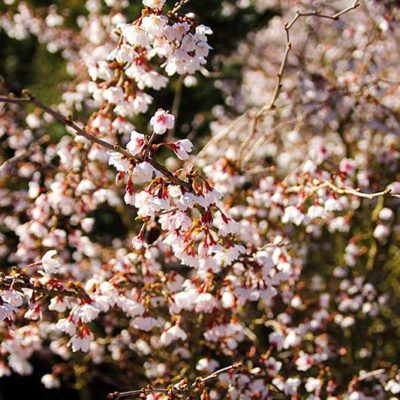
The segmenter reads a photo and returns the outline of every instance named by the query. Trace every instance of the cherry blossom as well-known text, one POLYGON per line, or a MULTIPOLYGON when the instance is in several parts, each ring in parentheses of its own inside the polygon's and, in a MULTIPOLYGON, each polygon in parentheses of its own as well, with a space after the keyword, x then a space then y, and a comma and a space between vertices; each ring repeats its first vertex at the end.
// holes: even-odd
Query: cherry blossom
POLYGON ((310 0, 302 3, 297 14, 291 1, 222 2, 225 17, 253 7, 260 15, 274 6, 279 12, 242 38, 237 48, 207 62, 211 48, 207 40, 212 30, 198 22, 186 1, 173 5, 163 0, 144 0, 141 15, 130 21, 127 2, 89 0, 84 4, 88 11, 76 17, 51 7, 36 10, 21 1, 0 18, 0 29, 18 41, 31 36, 64 59, 69 77, 60 100, 50 107, 29 93, 0 96, 2 166, 0 252, 4 265, 0 280, 0 376, 33 374, 37 359, 49 366, 41 380, 46 389, 55 389, 79 382, 89 384, 103 377, 119 392, 126 386, 149 399, 196 396, 206 399, 322 398, 337 399, 383 399, 400 393, 396 347, 398 336, 396 273, 399 231, 399 91, 397 81, 399 22, 389 1, 362 4, 343 1, 316 9, 310 0), (165 93, 182 81, 184 92, 199 90, 204 78, 222 90, 221 102, 203 113, 199 111, 188 125, 180 124, 179 101, 170 104, 165 93), (234 83, 219 70, 221 61, 228 66, 240 62, 240 79, 234 83), (59 125, 62 138, 44 135, 53 131, 59 125))
POLYGON ((143 4, 148 7, 155 9, 160 9, 164 6, 165 2, 165 0, 143 0, 143 4))
MULTIPOLYGON (((151 117, 150 123, 153 128, 154 132, 159 135, 163 135, 166 131, 173 128, 175 123, 175 117, 164 110, 161 109, 156 112, 152 118, 151 117)), ((187 144, 186 147, 187 149, 187 144)))
POLYGON ((57 252, 56 250, 49 250, 42 258, 42 263, 44 271, 49 274, 53 274, 57 273, 61 265, 58 259, 56 258, 57 252))
POLYGON ((138 154, 142 151, 145 144, 145 136, 135 131, 133 131, 132 133, 131 131, 130 141, 127 143, 126 148, 133 154, 131 155, 136 155, 138 154))
POLYGON ((187 139, 182 139, 184 140, 180 140, 175 143, 171 144, 171 146, 178 158, 182 160, 186 160, 189 158, 189 154, 191 153, 193 148, 193 144, 187 139))

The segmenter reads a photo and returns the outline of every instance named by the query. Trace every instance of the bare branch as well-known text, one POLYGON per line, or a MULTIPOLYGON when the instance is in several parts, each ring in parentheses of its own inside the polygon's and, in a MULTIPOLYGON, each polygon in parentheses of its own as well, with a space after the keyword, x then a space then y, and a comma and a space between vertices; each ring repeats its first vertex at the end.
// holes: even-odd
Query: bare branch
POLYGON ((266 134, 256 136, 257 131, 256 127, 253 125, 258 123, 256 118, 253 119, 253 124, 249 126, 251 127, 251 131, 249 136, 246 140, 241 146, 239 150, 238 161, 240 167, 244 168, 245 166, 251 159, 263 143, 272 136, 279 130, 286 126, 293 124, 296 124, 302 121, 318 109, 318 105, 310 110, 307 111, 297 117, 283 122, 279 124, 273 128, 266 134))
POLYGON ((171 13, 174 14, 178 12, 183 6, 187 4, 190 0, 181 0, 177 2, 176 2, 173 9, 172 9, 171 13))
POLYGON ((286 35, 286 49, 283 57, 281 63, 279 70, 277 74, 277 80, 275 88, 273 92, 272 97, 268 104, 265 105, 259 112, 261 115, 265 112, 275 107, 275 103, 279 96, 280 92, 282 88, 282 81, 285 70, 287 65, 289 54, 292 49, 292 45, 290 35, 290 30, 300 18, 305 17, 315 17, 328 19, 333 20, 337 20, 343 15, 355 9, 360 6, 360 1, 356 0, 352 5, 333 15, 329 15, 321 13, 318 11, 306 12, 302 12, 298 11, 291 21, 285 24, 284 27, 286 35))
POLYGON ((53 297, 60 296, 81 298, 83 296, 89 297, 80 287, 80 291, 72 284, 68 286, 68 289, 56 289, 54 288, 50 289, 44 286, 32 285, 31 284, 28 277, 17 270, 17 274, 5 276, 4 274, 0 274, 0 290, 8 290, 11 288, 22 290, 26 288, 30 288, 35 292, 45 296, 49 296, 53 297))
POLYGON ((217 143, 221 140, 227 135, 231 133, 232 130, 236 127, 239 122, 243 124, 243 125, 247 125, 248 123, 249 112, 246 112, 241 115, 233 120, 230 124, 222 129, 217 135, 213 136, 197 154, 193 159, 192 161, 193 165, 209 148, 217 143))
POLYGON ((161 393, 168 393, 168 389, 157 388, 147 387, 148 388, 144 388, 136 390, 124 392, 119 392, 109 393, 107 396, 108 399, 113 399, 117 400, 124 397, 134 396, 142 394, 161 393))

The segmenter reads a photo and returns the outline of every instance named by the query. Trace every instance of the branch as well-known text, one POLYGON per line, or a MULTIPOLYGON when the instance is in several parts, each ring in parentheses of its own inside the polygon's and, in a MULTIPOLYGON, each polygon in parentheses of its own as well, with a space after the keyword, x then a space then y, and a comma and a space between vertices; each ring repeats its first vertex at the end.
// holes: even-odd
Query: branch
POLYGON ((136 390, 124 392, 118 392, 110 393, 107 395, 107 399, 113 399, 117 400, 124 397, 139 395, 143 394, 162 393, 169 393, 168 389, 157 388, 147 387, 148 388, 144 388, 136 390))
POLYGON ((43 103, 30 93, 27 91, 23 92, 24 97, 20 98, 8 97, 4 96, 0 96, 0 103, 28 104, 29 103, 34 105, 40 108, 51 116, 58 121, 71 128, 75 131, 77 135, 84 137, 88 140, 110 150, 118 152, 122 154, 129 159, 136 159, 128 151, 117 145, 114 145, 95 136, 89 133, 83 128, 78 125, 68 117, 63 116, 62 114, 51 108, 43 103))
POLYGON ((253 125, 250 125, 251 129, 250 135, 240 147, 239 149, 238 158, 237 158, 239 167, 243 169, 246 165, 251 159, 263 143, 279 130, 287 125, 296 124, 302 121, 311 115, 315 111, 319 109, 319 105, 309 110, 304 112, 299 116, 295 118, 285 121, 272 128, 268 133, 256 136, 257 131, 256 126, 257 122, 258 123, 256 118, 253 119, 253 125))
POLYGON ((391 189, 387 188, 384 190, 379 192, 371 193, 366 193, 362 192, 358 189, 348 188, 339 188, 330 182, 327 182, 326 185, 328 187, 332 190, 338 194, 342 194, 351 195, 358 197, 365 198, 372 200, 378 197, 380 197, 388 195, 394 197, 400 197, 400 195, 393 193, 391 193, 391 189))
POLYGON ((383 369, 378 369, 376 370, 364 373, 361 373, 355 380, 359 382, 373 377, 377 377, 385 373, 385 370, 383 369))
POLYGON ((238 368, 243 364, 239 363, 236 363, 229 366, 220 369, 203 378, 199 377, 190 385, 182 385, 178 384, 174 385, 167 389, 165 388, 154 388, 150 386, 144 388, 131 391, 123 392, 115 392, 107 394, 107 398, 111 400, 119 400, 120 398, 138 395, 145 394, 159 393, 172 394, 186 394, 192 390, 196 389, 199 385, 210 380, 216 378, 220 374, 224 372, 233 370, 238 368))
POLYGON ((73 284, 69 284, 69 289, 54 289, 56 288, 49 289, 43 285, 39 286, 31 283, 29 277, 22 274, 19 270, 15 275, 7 276, 0 274, 0 290, 8 290, 12 288, 22 290, 26 288, 32 289, 34 292, 42 294, 42 295, 54 297, 59 296, 80 298, 85 297, 89 297, 84 291, 73 284))
POLYGON ((249 117, 249 110, 238 117, 236 118, 225 127, 217 134, 211 138, 197 154, 192 160, 192 164, 196 163, 196 162, 210 147, 214 145, 231 133, 234 128, 237 128, 237 126, 239 122, 243 122, 243 125, 246 126, 248 125, 247 117, 249 117), (246 119, 246 121, 242 120, 246 119))
MULTIPOLYGON (((24 97, 18 98, 10 96, 0 96, 0 103, 27 104, 32 104, 38 107, 53 117, 54 119, 71 128, 75 131, 76 135, 81 136, 93 143, 95 143, 102 147, 119 153, 128 159, 137 162, 143 161, 142 158, 133 156, 130 152, 118 145, 115 145, 101 139, 91 134, 84 128, 82 128, 69 117, 67 117, 43 103, 26 90, 22 92, 24 97)), ((156 161, 151 159, 146 159, 151 165, 174 183, 188 190, 191 190, 191 186, 186 182, 181 180, 170 172, 167 168, 160 164, 156 161)))
POLYGON ((220 374, 222 373, 230 370, 239 368, 242 364, 242 363, 238 362, 240 363, 233 364, 229 366, 222 368, 218 370, 203 378, 200 378, 201 382, 204 382, 215 378, 220 374))
POLYGON ((177 2, 176 2, 173 9, 171 11, 172 14, 176 14, 180 9, 181 8, 189 2, 191 0, 181 0, 177 2))
POLYGON ((275 107, 275 103, 279 96, 280 92, 282 88, 282 81, 283 77, 287 64, 289 54, 292 49, 292 45, 290 35, 290 30, 300 18, 309 16, 328 19, 333 20, 337 20, 343 15, 355 9, 360 6, 360 0, 356 0, 352 5, 333 15, 323 14, 317 11, 307 12, 303 12, 297 11, 296 14, 290 22, 284 24, 284 27, 286 35, 286 48, 279 70, 277 74, 277 80, 275 88, 273 92, 272 97, 269 103, 264 106, 259 112, 260 115, 267 111, 272 109, 275 107))
MULTIPOLYGON (((368 193, 362 192, 358 189, 350 188, 343 187, 343 188, 337 186, 330 182, 325 182, 314 187, 310 188, 310 194, 314 193, 321 189, 328 188, 338 194, 345 195, 350 195, 371 200, 379 197, 388 196, 386 195, 393 197, 400 198, 400 194, 392 193, 390 188, 387 188, 381 191, 372 193, 368 193)), ((289 193, 297 193, 307 188, 304 184, 300 186, 296 186, 288 188, 287 191, 289 193)))

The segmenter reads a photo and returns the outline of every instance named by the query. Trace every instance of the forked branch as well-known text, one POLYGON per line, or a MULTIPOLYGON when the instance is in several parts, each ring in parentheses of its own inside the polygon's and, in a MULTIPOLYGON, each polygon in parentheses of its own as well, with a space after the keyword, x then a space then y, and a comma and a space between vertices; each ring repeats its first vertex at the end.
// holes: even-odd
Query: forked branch
POLYGON ((267 111, 273 109, 281 91, 282 87, 282 80, 286 69, 289 56, 292 49, 292 45, 290 33, 291 29, 300 18, 305 17, 315 17, 333 20, 336 21, 343 15, 355 9, 360 6, 360 0, 356 0, 353 4, 339 12, 335 14, 331 15, 323 14, 318 11, 306 12, 297 11, 294 17, 289 23, 285 23, 284 28, 286 35, 286 49, 280 65, 279 72, 278 70, 276 83, 271 100, 258 112, 262 114, 261 115, 267 111))
POLYGON ((343 15, 360 6, 360 0, 355 0, 353 4, 339 12, 332 15, 324 14, 318 11, 305 12, 297 11, 295 15, 290 22, 284 24, 284 28, 286 39, 286 48, 280 64, 279 70, 276 76, 276 83, 270 101, 254 114, 249 135, 239 150, 239 154, 238 158, 240 167, 242 164, 242 155, 246 153, 247 147, 250 143, 253 143, 255 137, 260 123, 265 114, 272 110, 276 107, 276 102, 282 90, 282 83, 285 71, 287 66, 290 53, 292 49, 291 35, 290 32, 292 28, 301 17, 315 17, 328 19, 336 21, 343 15))

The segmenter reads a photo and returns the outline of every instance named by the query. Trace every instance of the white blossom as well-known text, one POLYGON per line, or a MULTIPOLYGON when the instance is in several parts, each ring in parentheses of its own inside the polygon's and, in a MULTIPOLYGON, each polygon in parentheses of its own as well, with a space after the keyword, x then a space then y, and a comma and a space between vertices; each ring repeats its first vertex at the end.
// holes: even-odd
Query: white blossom
POLYGON ((175 117, 167 112, 161 109, 156 112, 152 118, 151 117, 150 123, 152 126, 155 133, 159 135, 163 135, 166 131, 173 128, 175 123, 175 117))

